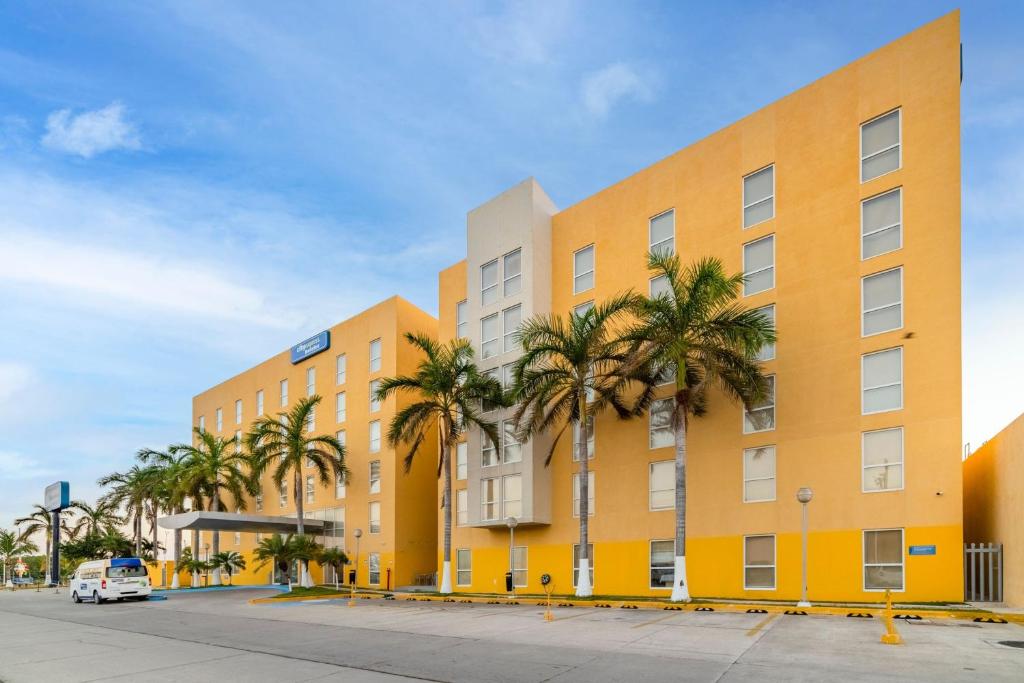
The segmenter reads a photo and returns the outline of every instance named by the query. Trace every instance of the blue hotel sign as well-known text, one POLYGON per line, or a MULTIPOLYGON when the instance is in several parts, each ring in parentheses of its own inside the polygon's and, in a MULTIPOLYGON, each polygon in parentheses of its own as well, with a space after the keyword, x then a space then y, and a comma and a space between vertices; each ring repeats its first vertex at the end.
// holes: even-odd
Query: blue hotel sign
POLYGON ((913 556, 934 555, 936 554, 936 545, 911 545, 909 548, 909 554, 913 556))
POLYGON ((296 364, 317 354, 330 348, 330 331, 324 331, 316 335, 295 345, 291 349, 291 363, 296 364))

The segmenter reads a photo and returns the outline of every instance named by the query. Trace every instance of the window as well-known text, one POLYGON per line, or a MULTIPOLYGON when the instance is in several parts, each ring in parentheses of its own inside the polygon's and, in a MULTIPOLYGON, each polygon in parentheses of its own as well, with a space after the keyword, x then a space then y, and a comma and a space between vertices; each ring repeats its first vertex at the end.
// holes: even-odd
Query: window
POLYGON ((888 529, 884 530, 865 530, 863 538, 864 550, 864 591, 879 591, 888 589, 900 591, 904 589, 903 544, 903 529, 888 529))
POLYGON ((483 521, 490 521, 498 519, 498 503, 497 499, 498 495, 497 484, 497 478, 481 479, 481 509, 483 521))
MULTIPOLYGON (((776 349, 774 341, 761 347, 757 356, 757 360, 764 361, 774 360, 776 349)), ((775 309, 775 305, 773 304, 755 310, 761 314, 772 327, 774 329, 776 320, 775 309)))
POLYGON ((376 372, 381 370, 382 349, 381 344, 381 339, 378 338, 370 342, 369 347, 369 368, 370 372, 376 372))
POLYGON ((368 583, 371 585, 380 585, 380 554, 377 552, 370 552, 368 555, 368 583))
POLYGON ((336 423, 342 423, 346 421, 347 413, 347 407, 346 392, 340 392, 336 394, 336 423))
POLYGON ((503 263, 504 267, 503 276, 503 294, 507 297, 521 292, 521 250, 517 249, 503 256, 503 263))
MULTIPOLYGON (((581 497, 581 481, 579 473, 573 473, 573 517, 580 517, 581 497)), ((593 471, 588 471, 587 475, 588 489, 588 516, 595 515, 595 480, 593 471)))
POLYGON ((264 393, 262 389, 256 392, 256 412, 257 416, 262 416, 264 413, 264 393))
POLYGON ((369 391, 370 411, 371 413, 380 411, 381 403, 378 399, 377 395, 380 385, 380 380, 371 380, 369 384, 369 391))
POLYGON ((670 255, 675 252, 674 245, 674 210, 668 210, 650 219, 649 224, 649 251, 654 254, 661 254, 670 255))
MULTIPOLYGON (((500 406, 497 404, 487 400, 481 400, 481 408, 482 412, 487 413, 498 409, 500 406)), ((485 370, 480 374, 493 379, 500 383, 500 371, 497 367, 491 369, 485 370)), ((462 417, 460 411, 460 419, 462 417)))
POLYGON ((766 396, 759 402, 751 405, 749 409, 744 409, 744 417, 743 432, 746 434, 775 430, 775 375, 766 376, 767 383, 766 396))
POLYGON ((578 305, 573 308, 573 314, 578 317, 583 317, 588 312, 594 308, 594 301, 589 301, 578 305))
POLYGON ((502 461, 507 464, 512 463, 521 462, 522 456, 521 445, 516 436, 515 424, 514 421, 502 421, 502 461))
POLYGON ((862 433, 862 463, 863 469, 862 492, 869 492, 899 490, 903 489, 903 428, 895 428, 862 433))
POLYGON ((902 206, 901 189, 899 188, 862 201, 861 219, 862 247, 862 260, 900 249, 902 245, 902 206))
POLYGON ((369 528, 369 533, 373 534, 377 534, 381 533, 381 503, 377 501, 370 502, 368 507, 369 513, 369 520, 368 524, 369 528))
POLYGON ((652 300, 660 296, 672 297, 672 293, 668 278, 666 275, 661 275, 650 279, 649 284, 649 295, 652 300))
POLYGON ((377 494, 381 492, 381 460, 374 460, 369 463, 369 494, 377 494))
POLYGON ((496 259, 481 266, 481 305, 485 306, 498 301, 498 261, 496 259))
POLYGON ((776 500, 776 455, 774 445, 747 449, 743 451, 743 475, 744 479, 743 502, 747 503, 756 502, 767 502, 776 500))
POLYGON ((499 351, 499 322, 497 313, 486 317, 481 320, 481 358, 486 359, 497 355, 499 351))
POLYGON ((235 401, 235 424, 241 424, 242 420, 242 413, 243 407, 241 398, 235 401))
POLYGON ((465 442, 456 443, 456 480, 465 480, 468 476, 468 444, 465 442))
POLYGON ((242 447, 242 434, 241 430, 236 430, 234 433, 234 449, 235 453, 241 453, 242 447))
POLYGON ((743 248, 744 276, 744 296, 748 296, 774 288, 774 236, 772 235, 745 244, 743 248))
POLYGON ((456 303, 456 338, 468 338, 468 302, 464 300, 456 303))
POLYGON ((309 367, 306 371, 306 392, 307 396, 313 396, 315 393, 315 379, 316 375, 315 371, 315 367, 309 367))
POLYGON ((654 589, 671 589, 674 578, 674 540, 651 540, 650 545, 650 577, 649 588, 654 589))
POLYGON ((747 228, 770 219, 774 217, 774 165, 770 166, 743 177, 743 227, 747 228))
POLYGON ((346 383, 347 375, 347 358, 346 354, 339 354, 336 358, 336 384, 341 385, 346 383))
POLYGON ((335 475, 335 499, 342 499, 346 497, 346 485, 343 477, 340 473, 335 475))
POLYGON ((339 430, 336 434, 336 438, 342 447, 345 447, 347 444, 347 436, 345 430, 339 430))
POLYGON ((524 546, 520 546, 512 548, 512 563, 513 587, 526 587, 528 580, 528 573, 527 569, 528 563, 528 549, 524 546))
POLYGON ((311 432, 315 431, 316 413, 316 407, 311 405, 307 416, 306 425, 307 432, 311 432))
POLYGON ((263 498, 262 494, 257 494, 255 497, 255 505, 257 513, 263 511, 263 498))
POLYGON ((205 431, 205 416, 200 415, 198 419, 198 427, 200 431, 205 431))
POLYGON ((900 110, 896 109, 861 125, 861 181, 865 182, 900 168, 901 164, 901 131, 900 110))
POLYGON ((503 352, 509 352, 516 351, 518 346, 517 334, 521 323, 521 306, 517 305, 503 310, 503 352))
POLYGON ((381 451, 381 428, 380 421, 376 420, 369 423, 369 452, 374 453, 381 451))
POLYGON ((313 503, 315 499, 315 491, 314 476, 307 476, 305 482, 305 497, 307 503, 313 503))
POLYGON ((868 414, 902 409, 903 404, 902 385, 902 347, 862 355, 862 414, 868 414))
POLYGON ((586 291, 594 287, 595 256, 594 251, 594 246, 590 245, 575 252, 573 257, 574 267, 573 293, 576 294, 586 291))
POLYGON ((867 276, 862 279, 862 336, 868 336, 899 329, 903 326, 902 307, 902 267, 867 276))
POLYGON ((460 489, 456 491, 456 524, 459 526, 465 526, 468 522, 468 489, 460 489))
POLYGON ((222 408, 218 407, 215 412, 216 431, 221 431, 223 426, 223 413, 222 408))
POLYGON ((241 543, 241 533, 239 532, 235 532, 234 535, 234 545, 238 547, 241 543))
POLYGON ((283 509, 287 504, 288 493, 287 492, 287 481, 282 481, 279 487, 279 504, 283 509))
POLYGON ((467 586, 471 585, 471 550, 467 548, 456 549, 456 585, 463 586, 467 586))
POLYGON ((651 449, 674 446, 674 432, 672 426, 672 413, 674 405, 672 398, 653 401, 649 410, 649 445, 651 449))
POLYGON ((775 535, 770 535, 744 536, 744 588, 750 590, 775 590, 775 535))
POLYGON ((503 389, 510 390, 514 388, 515 382, 514 374, 515 364, 511 363, 502 366, 501 371, 501 384, 503 389))
POLYGON ((484 431, 480 431, 481 445, 481 466, 486 467, 493 466, 498 464, 498 455, 495 445, 484 431))
MULTIPOLYGON (((580 546, 577 544, 573 544, 573 587, 577 586, 580 560, 580 546)), ((590 570, 589 572, 591 586, 594 582, 594 567, 593 544, 588 542, 587 547, 587 552, 590 570)))
POLYGON ((672 459, 667 461, 654 462, 649 464, 649 510, 660 510, 675 509, 675 463, 672 459))
POLYGON ((280 404, 282 407, 288 405, 288 380, 283 378, 280 382, 280 404))
MULTIPOLYGON (((578 421, 573 423, 573 445, 572 460, 578 462, 582 458, 584 444, 581 438, 581 427, 578 421)), ((586 435, 586 445, 588 456, 588 460, 593 459, 595 455, 594 422, 594 417, 592 414, 587 416, 586 435)))
POLYGON ((502 492, 503 518, 513 517, 519 519, 522 515, 522 476, 517 474, 502 477, 502 492))

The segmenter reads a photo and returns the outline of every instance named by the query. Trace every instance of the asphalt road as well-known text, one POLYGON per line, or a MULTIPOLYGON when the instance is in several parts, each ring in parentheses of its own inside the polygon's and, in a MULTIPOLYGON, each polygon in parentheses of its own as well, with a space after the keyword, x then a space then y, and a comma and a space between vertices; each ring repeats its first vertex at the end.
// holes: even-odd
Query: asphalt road
POLYGON ((128 678, 138 681, 337 681, 380 683, 403 680, 544 682, 595 681, 871 681, 892 677, 910 681, 1024 681, 1024 650, 999 644, 1003 641, 1024 641, 1024 628, 1017 625, 979 625, 947 620, 901 624, 904 646, 879 645, 880 621, 829 617, 577 608, 556 610, 556 621, 546 624, 537 605, 502 606, 367 600, 350 609, 343 601, 249 605, 247 599, 268 594, 264 590, 175 594, 163 602, 72 605, 65 595, 27 591, 0 594, 0 681, 86 681, 128 678))

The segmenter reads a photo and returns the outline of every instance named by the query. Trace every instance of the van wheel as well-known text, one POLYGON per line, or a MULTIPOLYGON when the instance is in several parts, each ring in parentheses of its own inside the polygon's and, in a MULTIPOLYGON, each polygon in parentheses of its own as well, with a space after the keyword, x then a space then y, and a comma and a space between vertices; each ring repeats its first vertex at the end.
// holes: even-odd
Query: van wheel
POLYGON ((102 601, 98 592, 99 591, 94 591, 93 594, 93 604, 97 605, 101 604, 102 601))
POLYGON ((72 595, 72 599, 74 603, 81 603, 81 599, 78 594, 76 590, 72 595))

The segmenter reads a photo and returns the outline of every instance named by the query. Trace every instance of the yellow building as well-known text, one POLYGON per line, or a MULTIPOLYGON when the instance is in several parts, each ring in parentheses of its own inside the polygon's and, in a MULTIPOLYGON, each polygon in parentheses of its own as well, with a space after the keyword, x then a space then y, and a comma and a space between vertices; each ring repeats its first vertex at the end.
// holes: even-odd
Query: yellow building
MULTIPOLYGON (((513 333, 522 318, 550 312, 563 314, 631 288, 644 293, 655 287, 644 265, 648 249, 673 249, 685 262, 712 255, 748 277, 742 303, 774 317, 780 341, 763 359, 775 383, 774 399, 754 421, 722 396, 713 396, 710 414, 692 423, 688 457, 687 556, 690 591, 694 596, 797 600, 801 581, 801 507, 794 494, 810 486, 809 597, 812 601, 877 601, 886 587, 905 601, 958 601, 963 598, 961 468, 959 16, 953 12, 568 208, 559 211, 532 178, 468 213, 466 260, 440 273, 440 338, 468 337, 483 368, 502 378, 517 355, 513 333)), ((538 593, 543 572, 552 575, 555 593, 572 593, 578 538, 572 447, 565 439, 546 468, 544 439, 489 449, 472 432, 458 454, 453 559, 456 591, 501 592, 510 564, 518 590, 538 593), (511 551, 506 516, 518 519, 511 551)), ((662 405, 654 404, 654 417, 625 422, 599 416, 593 430, 590 539, 595 594, 669 596, 674 528, 671 434, 658 427, 662 405)))

